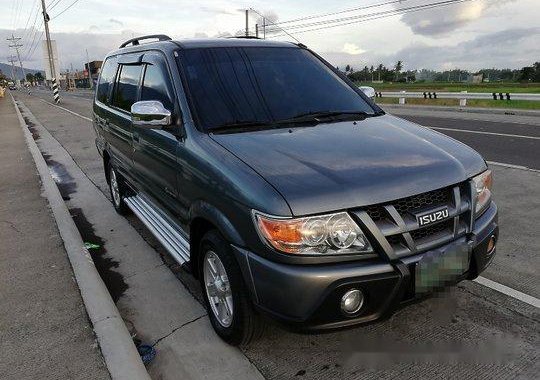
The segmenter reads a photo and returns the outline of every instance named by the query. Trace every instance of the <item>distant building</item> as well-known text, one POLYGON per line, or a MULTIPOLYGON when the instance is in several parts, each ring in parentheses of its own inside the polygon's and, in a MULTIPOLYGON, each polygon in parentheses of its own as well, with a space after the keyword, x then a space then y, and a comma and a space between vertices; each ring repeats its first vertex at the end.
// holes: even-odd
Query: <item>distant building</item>
POLYGON ((88 70, 90 73, 90 75, 93 80, 97 80, 98 77, 102 66, 103 61, 92 61, 88 63, 85 63, 85 70, 88 70))

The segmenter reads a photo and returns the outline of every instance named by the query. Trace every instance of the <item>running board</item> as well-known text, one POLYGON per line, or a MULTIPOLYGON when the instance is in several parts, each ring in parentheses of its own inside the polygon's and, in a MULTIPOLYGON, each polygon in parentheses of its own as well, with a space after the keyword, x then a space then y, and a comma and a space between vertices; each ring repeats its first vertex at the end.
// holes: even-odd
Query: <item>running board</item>
POLYGON ((123 199, 126 204, 143 223, 176 261, 181 265, 189 261, 190 254, 189 243, 187 239, 179 232, 179 227, 176 227, 174 222, 166 216, 155 206, 141 195, 139 194, 129 197, 123 199))

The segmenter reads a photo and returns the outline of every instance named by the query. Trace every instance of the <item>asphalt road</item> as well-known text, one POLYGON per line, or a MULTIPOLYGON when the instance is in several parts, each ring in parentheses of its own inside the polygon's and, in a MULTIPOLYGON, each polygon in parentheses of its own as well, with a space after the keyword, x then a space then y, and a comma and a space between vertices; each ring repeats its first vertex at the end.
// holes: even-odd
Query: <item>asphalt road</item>
MULTIPOLYGON (((297 334, 273 325, 261 340, 242 351, 267 379, 294 378, 315 379, 338 378, 503 378, 534 378, 540 370, 539 363, 540 330, 538 309, 476 283, 465 281, 450 293, 405 308, 387 320, 372 325, 323 334, 297 334)), ((540 297, 538 225, 530 222, 540 218, 540 172, 492 165, 495 175, 495 196, 500 208, 501 235, 498 252, 492 265, 483 275, 487 278, 535 297, 540 297)), ((458 129, 463 131, 438 130, 478 149, 488 160, 540 169, 540 140, 506 135, 538 137, 540 128, 534 121, 509 115, 464 115, 448 111, 443 118, 431 112, 422 115, 417 110, 403 117, 432 127, 458 129)), ((38 98, 50 101, 50 92, 35 91, 32 96, 17 95, 51 134, 68 152, 82 172, 108 197, 108 192, 97 153, 93 147, 93 131, 90 122, 46 103, 38 98)), ((141 223, 130 217, 130 223, 149 245, 162 256, 164 262, 195 298, 200 300, 200 288, 190 275, 174 264, 141 223)), ((62 106, 87 118, 91 117, 91 93, 62 93, 62 106)), ((94 226, 103 244, 106 255, 114 256, 114 245, 120 238, 103 218, 104 225, 94 226)), ((135 304, 129 302, 133 288, 118 292, 113 281, 108 284, 118 297, 122 312, 131 320, 141 312, 135 304)), ((83 204, 80 211, 86 215, 100 215, 96 210, 113 206, 102 204, 83 204)), ((182 362, 182 356, 158 351, 158 358, 166 357, 169 362, 182 362)), ((116 270, 120 272, 123 264, 135 265, 128 256, 119 256, 116 270)), ((156 316, 154 329, 163 321, 156 316)), ((130 250, 129 240, 123 250, 130 250)), ((125 275, 123 279, 129 284, 129 278, 125 275)))

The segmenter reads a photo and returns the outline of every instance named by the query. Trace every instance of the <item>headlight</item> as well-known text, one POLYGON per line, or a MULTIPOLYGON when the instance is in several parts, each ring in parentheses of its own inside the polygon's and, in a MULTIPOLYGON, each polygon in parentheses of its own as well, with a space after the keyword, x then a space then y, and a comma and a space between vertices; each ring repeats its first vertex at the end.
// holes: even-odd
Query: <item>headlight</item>
POLYGON ((273 217, 254 212, 256 226, 261 235, 271 246, 280 251, 291 254, 310 255, 326 255, 360 253, 372 252, 371 246, 359 227, 346 212, 318 216, 286 219, 273 217))
POLYGON ((486 170, 486 171, 472 179, 474 184, 475 194, 472 195, 476 197, 475 204, 476 204, 475 211, 475 216, 479 216, 489 205, 491 200, 491 192, 493 179, 492 178, 492 173, 490 170, 486 170))

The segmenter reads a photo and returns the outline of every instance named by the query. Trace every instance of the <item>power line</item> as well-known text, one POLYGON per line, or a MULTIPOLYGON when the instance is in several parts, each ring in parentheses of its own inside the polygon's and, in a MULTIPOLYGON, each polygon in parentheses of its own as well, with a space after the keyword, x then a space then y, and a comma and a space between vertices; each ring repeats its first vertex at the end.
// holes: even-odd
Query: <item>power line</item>
POLYGON ((279 25, 306 20, 325 17, 340 14, 358 11, 373 8, 379 7, 392 4, 405 2, 410 0, 393 0, 385 2, 382 3, 374 4, 366 6, 358 7, 345 10, 328 13, 324 14, 307 16, 291 20, 276 22, 275 25, 279 25))
MULTIPOLYGON (((281 30, 287 35, 294 39, 296 42, 300 43, 300 42, 297 38, 290 34, 284 29, 283 28, 276 25, 276 28, 277 27, 281 30)), ((251 8, 250 10, 251 10, 264 19, 266 24, 266 18, 262 14, 255 10, 256 9, 251 8)), ((273 22, 269 21, 272 25, 275 25, 273 22)), ((266 30, 265 33, 266 35, 266 30)), ((266 27, 265 25, 264 27, 266 27)))
MULTIPOLYGON (((294 31, 295 34, 303 33, 349 25, 359 23, 405 14, 440 7, 447 6, 464 2, 475 1, 477 0, 448 0, 434 3, 426 4, 419 6, 398 9, 389 11, 366 14, 352 18, 346 18, 335 20, 326 20, 325 22, 311 23, 308 25, 297 26, 297 29, 300 29, 312 26, 322 25, 326 25, 326 26, 315 28, 294 31), (353 19, 355 21, 342 22, 353 19), (327 25, 325 24, 334 24, 332 25, 327 25)), ((285 34, 279 34, 269 37, 274 38, 285 36, 285 34)), ((293 28, 289 26, 289 30, 293 28)))
POLYGON ((81 0, 75 0, 68 6, 61 11, 57 14, 52 17, 51 20, 52 20, 58 17, 62 14, 68 10, 74 5, 81 0))
POLYGON ((51 4, 48 7, 49 11, 55 8, 62 0, 53 0, 52 2, 51 0, 51 4))
POLYGON ((333 24, 338 23, 370 17, 389 14, 399 13, 412 10, 419 9, 428 9, 432 7, 447 5, 460 2, 467 1, 474 1, 472 0, 444 0, 438 2, 418 5, 409 7, 394 9, 371 13, 333 19, 295 25, 288 27, 288 30, 295 29, 300 29, 308 27, 323 25, 333 24))

